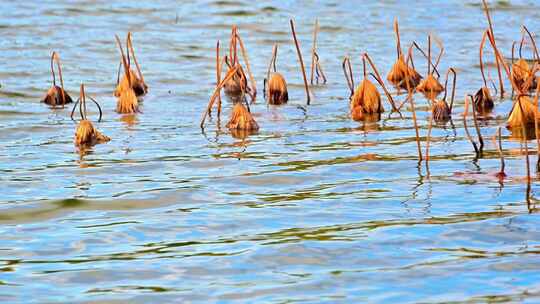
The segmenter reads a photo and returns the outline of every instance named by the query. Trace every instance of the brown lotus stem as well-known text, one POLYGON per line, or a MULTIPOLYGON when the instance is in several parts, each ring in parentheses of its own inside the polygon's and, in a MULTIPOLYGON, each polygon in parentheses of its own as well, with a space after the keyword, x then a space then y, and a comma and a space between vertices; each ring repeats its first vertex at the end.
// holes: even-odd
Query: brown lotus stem
POLYGON ((431 64, 431 34, 429 34, 428 37, 428 57, 427 74, 425 75, 429 75, 431 74, 430 70, 431 64))
POLYGON ((129 59, 129 54, 131 51, 131 55, 136 66, 139 76, 140 79, 143 84, 145 83, 144 78, 142 72, 135 55, 134 49, 132 43, 131 32, 128 32, 127 36, 126 43, 128 57, 129 59))
POLYGON ((273 71, 274 73, 277 72, 276 63, 277 57, 277 53, 278 45, 276 42, 273 46, 272 51, 272 53, 268 68, 266 77, 264 80, 263 88, 263 92, 266 98, 266 85, 270 80, 270 74, 273 66, 273 71))
POLYGON ((54 50, 53 53, 51 55, 50 64, 51 68, 51 72, 53 79, 53 86, 56 86, 55 78, 54 63, 56 55, 56 53, 54 50))
MULTIPOLYGON (((467 125, 467 119, 469 103, 469 99, 467 98, 465 98, 465 106, 463 116, 463 120, 464 128, 466 135, 468 139, 471 143, 475 151, 476 157, 477 158, 479 157, 480 153, 478 147, 476 143, 472 138, 469 132, 467 125)), ((472 102, 473 102, 472 98, 471 101, 472 102)), ((473 107, 474 109, 474 104, 473 107)))
POLYGON ((535 40, 532 35, 528 29, 525 25, 522 25, 522 29, 527 33, 530 39, 533 46, 534 53, 536 61, 540 61, 540 55, 539 55, 535 40))
MULTIPOLYGON (((495 38, 494 40, 495 35, 494 34, 492 22, 491 17, 489 13, 489 8, 487 3, 486 0, 482 0, 486 17, 489 25, 489 31, 491 36, 490 41, 494 49, 497 49, 497 52, 498 52, 498 48, 497 48, 495 38)), ((499 55, 497 59, 496 57, 496 64, 498 72, 499 80, 500 93, 500 97, 503 98, 504 96, 504 87, 503 83, 501 70, 500 66, 502 62, 503 59, 499 55)))
POLYGON ((268 82, 270 78, 270 73, 273 66, 273 71, 276 72, 277 72, 276 65, 277 51, 278 47, 277 43, 273 46, 272 50, 272 54, 269 65, 267 70, 267 74, 266 79, 268 82))
POLYGON ((384 83, 376 67, 370 57, 367 53, 363 53, 363 58, 365 57, 369 63, 371 67, 375 73, 376 77, 375 78, 379 84, 380 84, 384 91, 393 109, 393 111, 397 112, 401 114, 399 110, 395 105, 394 101, 391 95, 384 84, 384 83))
POLYGON ((316 76, 316 81, 318 85, 318 81, 319 77, 322 77, 323 81, 323 84, 326 84, 327 80, 326 76, 320 63, 319 56, 316 52, 315 54, 316 64, 316 70, 315 68, 316 76))
POLYGON ((501 174, 503 178, 505 175, 506 177, 505 170, 505 162, 502 147, 501 131, 501 127, 498 127, 497 133, 498 137, 498 143, 497 148, 501 162, 501 170, 499 174, 501 174))
POLYGON ((409 93, 407 98, 409 101, 411 105, 411 110, 413 118, 413 122, 415 130, 415 134, 417 146, 419 162, 423 159, 421 148, 421 146, 419 132, 416 113, 415 108, 413 97, 414 96, 410 93, 409 93))
POLYGON ((87 120, 87 115, 86 101, 84 89, 84 84, 81 83, 80 90, 80 99, 81 97, 80 108, 81 116, 83 120, 87 120))
MULTIPOLYGON (((440 74, 437 68, 437 65, 432 62, 429 58, 425 51, 421 49, 419 45, 415 42, 413 40, 413 42, 410 48, 410 54, 411 62, 414 69, 414 64, 412 61, 412 49, 413 45, 417 50, 419 50, 422 55, 428 60, 428 64, 432 67, 434 72, 437 74, 437 78, 441 77, 440 76, 440 74)), ((429 76, 429 71, 428 74, 429 76)))
POLYGON ((480 69, 484 84, 484 87, 487 87, 487 82, 484 71, 483 56, 483 51, 485 44, 487 36, 487 31, 484 31, 479 49, 479 61, 480 69))
MULTIPOLYGON (((417 43, 413 42, 409 47, 407 55, 406 64, 407 66, 409 63, 410 60, 411 66, 414 70, 415 68, 413 58, 413 45, 417 43)), ((423 54, 425 55, 425 53, 420 49, 423 54)))
POLYGON ((236 65, 237 59, 237 49, 236 51, 237 41, 236 42, 237 35, 236 37, 237 26, 235 25, 233 25, 231 32, 230 46, 229 49, 229 57, 231 61, 231 65, 234 66, 236 65))
POLYGON ((99 117, 98 122, 101 122, 102 118, 102 112, 103 114, 101 107, 97 101, 93 98, 90 96, 87 97, 91 98, 89 99, 95 103, 99 111, 99 117))
POLYGON ((405 81, 408 94, 406 99, 405 101, 409 100, 409 101, 411 105, 411 110, 413 118, 413 122, 415 130, 415 134, 418 152, 419 162, 421 162, 423 158, 422 154, 421 147, 419 132, 416 113, 415 108, 413 97, 413 91, 410 84, 409 79, 410 75, 408 67, 405 72, 405 81))
MULTIPOLYGON (((221 80, 221 73, 220 54, 220 41, 218 40, 216 44, 216 80, 217 80, 216 84, 219 84, 221 80)), ((222 102, 221 97, 220 90, 218 93, 218 118, 220 117, 221 111, 222 102)))
POLYGON ((225 83, 233 77, 238 70, 239 66, 237 65, 229 70, 225 76, 222 80, 217 86, 208 104, 206 111, 205 111, 201 120, 200 127, 203 128, 205 120, 211 109, 215 100, 220 93, 221 88, 223 87, 225 83))
MULTIPOLYGON (((429 150, 431 137, 432 125, 433 119, 433 115, 430 115, 429 123, 428 128, 427 140, 426 147, 426 158, 425 156, 426 166, 430 165, 429 164, 429 150)), ((432 105, 432 110, 434 106, 435 105, 432 105)))
MULTIPOLYGON (((75 121, 75 119, 73 118, 75 110, 77 109, 77 105, 79 105, 80 115, 81 113, 81 119, 85 119, 82 115, 83 112, 82 111, 80 108, 80 104, 81 98, 79 98, 74 104, 73 108, 70 115, 71 120, 75 121)), ((101 122, 103 113, 102 110, 101 106, 99 104, 95 99, 90 96, 88 96, 92 102, 93 100, 94 104, 96 104, 97 107, 99 112, 99 117, 98 122, 101 122)), ((85 106, 86 108, 86 105, 85 106)))
POLYGON ((365 56, 362 56, 363 70, 363 75, 365 79, 367 77, 366 66, 366 60, 365 56))
POLYGON ((475 128, 477 133, 479 144, 479 149, 480 157, 483 152, 484 144, 483 138, 479 127, 477 117, 476 108, 474 105, 474 100, 472 95, 469 95, 469 99, 470 98, 473 105, 472 108, 473 116, 473 120, 475 128))
POLYGON ((435 37, 433 37, 435 41, 439 48, 439 53, 437 57, 437 59, 435 63, 434 68, 436 70, 441 60, 442 56, 444 52, 444 47, 442 42, 439 38, 435 37))
MULTIPOLYGON (((530 174, 530 165, 529 160, 528 145, 527 130, 525 124, 524 119, 522 116, 521 123, 521 127, 523 131, 523 139, 525 147, 526 161, 527 178, 527 182, 530 182, 531 179, 530 174)), ((521 115, 523 116, 523 110, 520 100, 519 102, 519 99, 517 103, 520 108, 521 115)))
POLYGON ((120 76, 121 70, 123 63, 122 65, 122 61, 121 59, 118 66, 117 75, 117 81, 116 83, 117 87, 120 81, 120 76))
POLYGON ((314 73, 316 68, 316 64, 315 60, 316 60, 315 56, 316 52, 317 36, 318 32, 318 18, 316 18, 315 21, 313 33, 313 37, 312 54, 311 68, 310 71, 311 72, 310 79, 310 84, 313 85, 314 79, 314 73))
POLYGON ((348 86, 351 92, 350 96, 351 98, 354 94, 354 80, 351 63, 350 62, 350 57, 346 56, 343 61, 342 66, 347 83, 348 86))
POLYGON ((525 42, 525 33, 523 33, 522 36, 520 43, 519 50, 519 55, 520 59, 523 58, 522 53, 523 46, 525 42))
POLYGON ((308 84, 303 61, 302 56, 300 49, 300 48, 296 35, 294 26, 294 22, 291 18, 290 20, 290 24, 297 52, 301 67, 305 88, 307 99, 307 105, 311 104, 310 103, 310 96, 308 84))
POLYGON ((120 40, 118 36, 116 34, 115 36, 116 40, 118 45, 121 56, 125 74, 130 88, 132 86, 131 82, 131 78, 129 73, 130 67, 126 59, 122 45, 120 40))
POLYGON ((452 112, 455 95, 456 85, 457 78, 457 74, 454 68, 449 68, 446 74, 445 87, 445 91, 443 99, 446 103, 447 93, 447 88, 449 75, 450 71, 453 75, 453 79, 451 99, 450 106, 449 104, 450 113, 452 112))
POLYGON ((257 94, 256 83, 251 70, 249 61, 245 47, 242 39, 238 33, 238 29, 236 29, 236 37, 239 43, 241 50, 243 59, 244 59, 248 72, 253 92, 252 96, 252 100, 254 100, 257 94))
POLYGON ((399 59, 402 54, 401 46, 400 41, 400 36, 398 22, 396 17, 394 20, 394 29, 396 37, 396 43, 397 55, 397 59, 399 59))
POLYGON ((512 87, 516 88, 517 87, 513 80, 513 77, 511 77, 511 71, 509 67, 504 60, 497 47, 496 48, 495 40, 491 32, 488 32, 487 35, 491 45, 495 53, 496 58, 496 62, 500 62, 509 79, 511 83, 512 87))
POLYGON ((55 61, 57 66, 58 71, 62 90, 61 91, 62 104, 62 108, 64 108, 66 101, 64 86, 61 67, 60 60, 58 53, 54 52, 53 51, 51 58, 51 69, 53 77, 53 85, 56 86, 55 81, 55 76, 53 66, 53 61, 55 61))
POLYGON ((540 88, 540 80, 537 84, 536 92, 534 100, 535 110, 534 115, 535 113, 535 136, 537 143, 537 161, 536 168, 537 172, 540 172, 540 144, 538 120, 539 118, 538 113, 539 107, 538 109, 539 104, 540 88))

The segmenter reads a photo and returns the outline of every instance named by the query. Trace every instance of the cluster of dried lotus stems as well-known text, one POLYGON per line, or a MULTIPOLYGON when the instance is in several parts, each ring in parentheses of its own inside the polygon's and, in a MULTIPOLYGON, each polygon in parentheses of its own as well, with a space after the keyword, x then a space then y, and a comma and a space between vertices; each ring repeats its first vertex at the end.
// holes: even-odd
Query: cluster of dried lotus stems
MULTIPOLYGON (((125 52, 118 36, 115 36, 120 52, 121 57, 114 96, 118 98, 116 111, 121 114, 130 114, 139 112, 139 105, 142 100, 141 98, 148 92, 148 87, 145 81, 135 54, 130 33, 127 33, 125 52), (136 69, 136 73, 131 67, 131 59, 135 63, 136 69), (123 69, 122 77, 120 77, 122 67, 123 69)), ((97 107, 99 111, 99 117, 98 122, 101 122, 103 112, 99 104, 95 99, 85 93, 84 84, 80 85, 80 95, 75 103, 71 112, 71 119, 75 121, 74 116, 78 106, 80 116, 80 120, 76 128, 74 142, 76 146, 82 149, 101 143, 107 142, 111 139, 98 131, 87 117, 87 113, 86 98, 88 97, 97 107)), ((55 51, 51 56, 51 72, 53 80, 53 84, 41 101, 42 102, 51 106, 52 108, 63 107, 67 104, 73 102, 73 100, 64 88, 64 84, 59 56, 55 51), (56 76, 54 66, 55 62, 60 82, 60 87, 56 83, 56 76)))
MULTIPOLYGON (((383 90, 393 112, 400 114, 401 107, 409 103, 415 128, 419 160, 429 160, 429 145, 433 121, 443 124, 451 119, 456 87, 457 74, 455 68, 449 68, 445 75, 444 85, 439 82, 441 75, 438 69, 444 50, 442 42, 429 34, 427 38, 427 53, 414 40, 404 55, 402 48, 397 19, 394 25, 396 40, 396 61, 387 75, 386 80, 397 89, 397 96, 403 90, 407 93, 403 102, 398 105, 386 86, 374 62, 367 53, 362 54, 363 78, 356 87, 350 57, 345 57, 342 67, 350 93, 350 114, 352 119, 359 121, 378 121, 384 108, 378 86, 383 90), (422 152, 413 96, 416 92, 424 95, 431 110, 425 156, 422 152), (427 71, 423 77, 414 67, 413 52, 416 48, 427 61, 427 71), (438 52, 436 59, 432 61, 432 39, 437 44, 438 52), (449 95, 448 88, 450 74, 452 74, 452 91, 449 95), (444 91, 444 97, 438 97, 444 91)), ((532 126, 539 148, 538 123, 538 102, 540 91, 540 83, 537 73, 540 68, 540 58, 534 37, 524 25, 521 39, 512 44, 512 59, 509 65, 497 47, 492 21, 486 1, 482 0, 488 24, 479 46, 479 62, 483 85, 475 94, 469 94, 465 99, 465 110, 463 114, 463 121, 467 137, 471 142, 477 156, 481 158, 484 144, 477 119, 479 115, 488 115, 494 108, 494 98, 488 85, 484 64, 484 51, 487 41, 492 47, 498 75, 500 97, 504 96, 503 70, 511 84, 513 105, 507 121, 507 128, 519 131, 527 139, 532 126), (471 106, 478 140, 473 139, 467 125, 469 102, 471 106), (531 63, 522 57, 522 49, 529 43, 532 47, 534 58, 531 63), (518 44, 519 56, 515 61, 515 49, 518 44)), ((216 46, 216 87, 203 114, 200 124, 201 129, 216 106, 219 122, 222 106, 221 90, 234 104, 227 126, 231 131, 246 134, 257 131, 259 127, 250 109, 250 103, 254 103, 257 95, 256 81, 253 76, 246 48, 237 26, 233 25, 227 54, 221 57, 219 40, 216 46)), ((135 55, 130 33, 127 33, 125 50, 118 36, 115 37, 121 57, 114 96, 118 98, 116 112, 124 114, 138 113, 141 98, 149 91, 135 55), (136 69, 132 69, 132 59, 136 69)), ((277 71, 278 44, 274 44, 264 83, 263 94, 268 104, 278 105, 288 103, 289 93, 284 75, 277 71)), ((109 140, 98 131, 86 117, 86 95, 82 84, 80 95, 73 109, 72 116, 78 104, 81 120, 76 130, 75 142, 78 146, 90 145, 109 140)), ((51 57, 51 72, 54 83, 41 101, 55 108, 74 102, 65 90, 59 56, 54 51, 51 57), (55 62, 61 86, 56 85, 55 62)), ((313 43, 311 51, 310 84, 326 83, 327 79, 323 71, 317 50, 318 21, 316 19, 313 32, 313 43)), ((291 33, 297 53, 308 105, 312 101, 302 55, 293 20, 290 20, 291 33)), ((500 176, 504 176, 504 162, 501 151, 502 168, 500 176)), ((540 169, 540 148, 539 153, 536 169, 540 169)), ((95 99, 88 97, 99 107, 101 121, 101 109, 95 99)), ((497 87, 490 78, 492 84, 497 96, 497 87)), ((498 149, 502 151, 500 143, 498 149)))
MULTIPOLYGON (((211 115, 213 107, 217 104, 217 115, 219 121, 221 113, 221 89, 234 104, 230 118, 226 126, 231 130, 242 130, 248 133, 257 131, 259 127, 252 114, 246 96, 250 96, 251 102, 255 101, 257 92, 256 83, 252 74, 246 49, 237 26, 233 26, 232 29, 228 55, 220 59, 220 42, 218 41, 216 47, 216 76, 217 84, 199 125, 203 128, 207 117, 211 115), (226 71, 224 78, 222 74, 225 63, 226 71), (239 48, 241 52, 241 61, 238 52, 239 48), (248 75, 244 74, 247 69, 248 75)), ((269 104, 279 105, 287 103, 289 96, 285 77, 277 71, 276 63, 277 59, 278 45, 274 44, 272 54, 264 83, 263 93, 269 104)), ((316 20, 314 32, 314 44, 312 50, 312 84, 314 79, 318 82, 320 77, 325 84, 326 80, 316 49, 316 43, 318 24, 316 20)), ((290 20, 291 30, 297 52, 306 91, 307 103, 310 104, 310 93, 302 55, 296 33, 293 20, 290 20)))

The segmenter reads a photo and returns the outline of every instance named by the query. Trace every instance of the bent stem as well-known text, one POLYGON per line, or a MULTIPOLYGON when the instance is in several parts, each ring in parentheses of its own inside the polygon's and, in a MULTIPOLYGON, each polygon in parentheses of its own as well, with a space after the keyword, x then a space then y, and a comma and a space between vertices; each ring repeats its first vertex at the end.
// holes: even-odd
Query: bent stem
POLYGON ((87 115, 86 100, 84 88, 84 84, 81 84, 80 89, 80 99, 81 101, 79 105, 80 105, 80 112, 82 120, 87 120, 87 115))
POLYGON ((370 57, 367 53, 363 53, 363 58, 366 58, 371 67, 375 73, 375 78, 379 84, 380 84, 384 91, 393 109, 393 111, 397 112, 401 114, 399 110, 395 105, 394 101, 391 95, 384 84, 380 75, 376 67, 370 57))
POLYGON ((272 69, 273 66, 273 72, 277 72, 276 66, 277 52, 278 45, 275 43, 272 49, 272 54, 267 71, 267 74, 265 79, 264 80, 263 89, 263 93, 265 96, 266 98, 266 84, 270 79, 270 72, 272 69))
MULTIPOLYGON (((480 69, 484 84, 484 87, 488 88, 487 83, 487 82, 484 71, 483 56, 483 51, 485 44, 487 36, 487 31, 484 31, 479 49, 479 61, 480 69)), ((512 55, 513 53, 513 47, 512 49, 512 55)))
MULTIPOLYGON (((494 34, 493 27, 488 5, 486 1, 487 0, 482 0, 486 17, 488 22, 490 35, 490 41, 492 45, 493 48, 498 51, 494 37, 495 36, 494 34)), ((500 93, 500 97, 503 98, 504 96, 504 88, 501 69, 500 66, 502 64, 504 65, 503 59, 499 55, 497 59, 496 57, 496 64, 498 72, 499 81, 500 93)))
POLYGON ((456 86, 457 74, 454 68, 449 68, 446 74, 445 87, 445 91, 443 99, 446 103, 447 93, 447 88, 449 75, 450 71, 453 75, 453 85, 451 97, 451 101, 449 107, 450 111, 450 115, 452 112, 455 95, 456 86))
POLYGON ((525 25, 522 25, 522 29, 526 32, 530 39, 533 46, 534 53, 535 55, 536 61, 540 61, 540 55, 539 55, 535 40, 532 35, 528 29, 525 25))
POLYGON ((347 83, 348 86, 350 90, 350 99, 354 94, 354 80, 351 63, 350 62, 350 57, 346 56, 343 61, 342 66, 343 70, 347 83))
MULTIPOLYGON (((66 100, 65 95, 64 85, 60 61, 58 53, 54 52, 53 51, 51 58, 51 70, 53 77, 53 86, 56 86, 55 81, 55 77, 53 65, 53 61, 55 61, 57 66, 58 71, 62 90, 61 91, 62 104, 62 108, 64 108, 66 102, 64 101, 66 100)), ((56 105, 55 103, 54 108, 56 105)))
POLYGON ((275 72, 277 71, 276 66, 277 51, 278 47, 277 43, 273 46, 272 50, 272 54, 269 65, 267 70, 267 74, 266 79, 268 82, 270 78, 270 73, 273 66, 273 71, 275 72))
MULTIPOLYGON (((476 155, 475 159, 477 159, 479 156, 479 150, 477 145, 472 138, 468 129, 467 124, 467 119, 469 103, 469 99, 467 98, 465 98, 465 106, 463 116, 463 120, 464 128, 466 135, 468 139, 471 143, 475 151, 475 155, 476 155)), ((474 109, 474 104, 473 107, 474 109)))
POLYGON ((305 88, 307 99, 307 105, 310 105, 310 96, 308 84, 303 61, 301 51, 300 52, 300 47, 297 39, 294 25, 294 21, 290 18, 290 24, 292 32, 293 37, 301 67, 305 88))
POLYGON ((477 119, 476 107, 474 105, 474 100, 472 95, 469 95, 469 99, 470 98, 473 105, 472 108, 473 116, 473 120, 475 128, 477 133, 479 144, 479 156, 481 157, 483 153, 484 143, 482 135, 480 131, 480 130, 477 119))
POLYGON ((204 124, 205 120, 211 109, 215 100, 220 93, 221 88, 223 87, 225 83, 233 77, 238 70, 238 65, 229 70, 226 75, 223 79, 217 86, 208 104, 206 111, 205 111, 201 120, 200 127, 204 129, 204 124))
POLYGON ((257 92, 256 85, 250 66, 249 61, 245 47, 243 41, 238 33, 238 29, 236 27, 236 37, 239 43, 241 50, 248 72, 250 79, 251 84, 253 91, 252 100, 255 100, 257 92))
MULTIPOLYGON (((84 86, 85 85, 81 84, 80 95, 79 99, 76 101, 71 112, 70 116, 71 120, 75 121, 73 117, 75 111, 77 107, 78 104, 79 106, 79 110, 81 117, 81 119, 87 119, 86 110, 86 95, 84 91, 84 86)), ((98 122, 101 122, 103 113, 102 109, 98 102, 93 98, 90 96, 88 96, 91 101, 97 106, 99 113, 99 117, 98 122)))

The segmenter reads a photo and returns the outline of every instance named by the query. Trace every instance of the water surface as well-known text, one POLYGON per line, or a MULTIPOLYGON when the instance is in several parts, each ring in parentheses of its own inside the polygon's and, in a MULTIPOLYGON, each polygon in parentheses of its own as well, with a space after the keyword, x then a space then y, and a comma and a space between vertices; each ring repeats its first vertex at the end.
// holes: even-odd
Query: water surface
MULTIPOLYGON (((498 102, 491 118, 482 124, 487 147, 483 158, 474 161, 474 151, 465 136, 461 117, 464 96, 482 86, 478 65, 478 45, 486 23, 478 1, 286 1, 262 3, 251 1, 141 1, 133 2, 87 1, 5 2, 0 19, 0 84, 0 300, 4 302, 125 303, 170 302, 258 302, 281 303, 310 302, 497 302, 540 301, 540 219, 536 213, 536 181, 527 197, 525 162, 519 142, 504 128, 503 135, 508 178, 501 184, 494 176, 501 166, 491 138, 503 124, 511 105, 509 98, 498 102), (459 75, 453 122, 433 129, 429 175, 424 164, 419 166, 410 108, 403 111, 403 118, 386 112, 379 123, 352 122, 348 114, 348 92, 340 66, 344 55, 351 55, 357 77, 361 74, 360 53, 368 52, 385 75, 395 60, 392 18, 399 18, 404 46, 415 40, 424 46, 428 32, 438 36, 446 45, 440 70, 455 67, 459 75), (258 134, 242 139, 233 137, 224 126, 232 106, 225 101, 221 125, 213 117, 202 134, 198 122, 215 85, 214 48, 218 38, 225 45, 232 25, 237 24, 247 47, 260 92, 274 41, 280 43, 277 65, 289 83, 290 102, 283 106, 266 106, 261 94, 251 108, 261 128, 258 134), (113 140, 79 156, 73 144, 74 124, 69 118, 70 109, 50 110, 38 101, 50 85, 49 56, 53 50, 60 52, 66 89, 75 96, 81 81, 105 109, 104 121, 96 126, 113 140), (150 91, 138 116, 123 116, 115 113, 114 87, 118 57, 113 34, 123 35, 130 30, 150 91), (306 108, 302 82, 287 23, 293 16, 307 63, 314 18, 320 19, 319 54, 329 80, 326 85, 313 87, 313 103, 306 108)), ((496 2, 493 13, 498 42, 508 56, 511 41, 519 39, 522 22, 537 34, 540 29, 540 5, 535 1, 496 2)), ((426 139, 429 116, 426 100, 416 95, 421 138, 426 139)), ((425 61, 416 55, 418 71, 425 73, 425 61)), ((536 161, 534 140, 529 142, 532 163, 536 161)))

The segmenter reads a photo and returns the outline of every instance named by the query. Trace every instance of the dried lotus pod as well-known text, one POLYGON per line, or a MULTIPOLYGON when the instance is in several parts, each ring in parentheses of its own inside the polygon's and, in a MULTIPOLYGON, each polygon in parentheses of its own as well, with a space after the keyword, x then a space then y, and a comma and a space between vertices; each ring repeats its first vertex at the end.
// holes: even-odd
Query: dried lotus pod
POLYGON ((255 100, 257 92, 256 88, 256 84, 252 74, 246 49, 242 39, 239 34, 238 28, 235 24, 232 28, 231 37, 229 48, 229 56, 224 57, 228 67, 228 72, 234 68, 237 73, 224 84, 224 88, 225 94, 235 101, 241 101, 247 93, 251 97, 252 101, 255 100), (245 73, 239 60, 239 57, 237 53, 238 45, 241 51, 243 60, 247 69, 249 76, 249 84, 245 73))
POLYGON ((522 91, 527 91, 531 88, 537 87, 535 83, 537 77, 535 76, 532 68, 525 59, 521 58, 519 60, 512 64, 511 72, 511 76, 516 86, 518 86, 522 91))
POLYGON ((118 99, 116 108, 116 112, 122 114, 128 114, 135 113, 139 112, 138 108, 139 102, 138 104, 138 99, 133 89, 129 89, 122 91, 118 99))
POLYGON ((267 102, 270 104, 277 105, 287 103, 288 99, 288 94, 287 85, 285 79, 282 74, 278 73, 276 68, 277 48, 277 43, 273 47, 271 60, 267 72, 267 76, 264 81, 264 91, 267 98, 267 102), (268 90, 266 93, 266 85, 268 82, 268 90), (274 71, 271 73, 272 66, 274 71))
POLYGON ((355 120, 364 120, 367 116, 362 114, 379 114, 385 111, 381 101, 381 96, 375 84, 369 80, 366 67, 366 61, 369 63, 374 73, 369 74, 376 80, 383 89, 394 111, 399 112, 395 105, 392 97, 386 88, 375 65, 367 53, 364 53, 362 57, 363 67, 363 74, 364 78, 356 88, 354 88, 354 78, 352 73, 352 69, 349 57, 346 57, 343 62, 343 68, 347 83, 351 91, 350 104, 351 117, 355 120))
POLYGON ((457 73, 453 68, 449 68, 446 74, 446 77, 444 89, 445 93, 443 98, 439 100, 434 100, 432 106, 432 118, 437 122, 444 122, 448 121, 451 117, 452 109, 455 96, 456 85, 457 77, 457 73), (453 75, 453 85, 451 97, 450 106, 446 99, 447 99, 448 78, 450 73, 454 74, 453 75))
POLYGON ((384 112, 384 109, 381 103, 381 97, 376 87, 372 82, 365 78, 358 86, 355 91, 351 100, 351 113, 353 109, 360 108, 362 112, 367 114, 380 113, 384 112))
POLYGON ((483 56, 483 51, 486 40, 488 33, 487 29, 483 34, 479 50, 479 61, 480 69, 484 84, 484 86, 478 90, 474 97, 474 106, 477 112, 482 113, 487 113, 491 112, 494 107, 494 103, 489 90, 487 86, 487 82, 484 71, 483 56))
POLYGON ((409 85, 414 88, 419 84, 422 78, 420 74, 413 68, 407 65, 405 62, 403 55, 400 55, 397 60, 392 67, 390 71, 387 76, 387 80, 391 83, 396 87, 400 89, 404 89, 407 90, 407 81, 406 77, 410 78, 409 79, 409 85))
POLYGON ((288 94, 286 81, 282 75, 276 72, 277 73, 272 73, 268 82, 268 103, 277 105, 287 103, 288 99, 288 94))
POLYGON ((230 129, 243 130, 258 130, 259 126, 248 109, 241 102, 235 104, 229 121, 226 126, 226 127, 230 129))
POLYGON ((444 92, 444 88, 435 77, 431 74, 426 77, 426 78, 422 80, 418 86, 416 88, 417 91, 424 94, 425 97, 431 100, 435 99, 443 90, 444 92))
MULTIPOLYGON (((394 22, 394 30, 396 35, 396 39, 397 59, 387 76, 387 80, 394 86, 399 89, 403 89, 408 90, 408 85, 411 88, 415 88, 419 84, 422 77, 420 75, 413 67, 408 66, 405 60, 405 57, 402 52, 400 41, 400 36, 398 23, 397 18, 394 22)), ((410 59, 412 60, 412 56, 410 59)))
POLYGON ((434 121, 440 121, 438 122, 450 120, 451 116, 451 112, 449 107, 447 103, 443 100, 436 100, 433 105, 432 113, 434 121))
POLYGON ((431 35, 428 35, 428 56, 427 61, 428 59, 427 70, 428 70, 426 78, 422 80, 416 88, 417 91, 424 94, 427 99, 432 100, 436 98, 444 89, 444 88, 434 76, 433 72, 435 68, 431 61, 431 35), (431 69, 432 65, 434 68, 433 70, 431 69))
MULTIPOLYGON (((106 142, 110 141, 110 138, 104 135, 95 128, 90 120, 87 119, 86 108, 86 95, 84 89, 84 84, 81 84, 80 91, 80 96, 75 104, 71 113, 71 117, 73 120, 73 115, 78 104, 79 106, 79 111, 81 118, 75 132, 75 136, 74 141, 75 145, 79 147, 87 147, 106 142)), ((89 97, 97 106, 100 112, 100 116, 98 121, 101 121, 102 115, 101 107, 99 105, 93 98, 89 97)))
POLYGON ((494 107, 494 103, 489 90, 487 87, 481 87, 477 92, 474 97, 474 104, 476 111, 483 114, 488 113, 492 111, 494 107))
POLYGON ((507 121, 507 127, 511 129, 514 128, 522 128, 522 125, 529 126, 534 124, 535 119, 538 115, 538 111, 530 97, 525 95, 522 95, 518 97, 513 106, 507 121))
POLYGON ((54 108, 57 106, 61 106, 63 108, 65 104, 72 103, 73 101, 69 94, 64 90, 64 86, 61 68, 59 56, 56 52, 53 52, 51 56, 51 72, 53 80, 53 84, 51 88, 47 92, 45 96, 41 100, 41 102, 50 105, 54 108), (56 62, 57 67, 59 75, 60 81, 61 86, 56 85, 55 73, 54 68, 54 62, 56 62))
POLYGON ((96 144, 104 143, 110 141, 110 138, 104 135, 95 128, 92 123, 88 120, 81 120, 78 125, 76 129, 75 136, 75 146, 92 146, 96 144))

